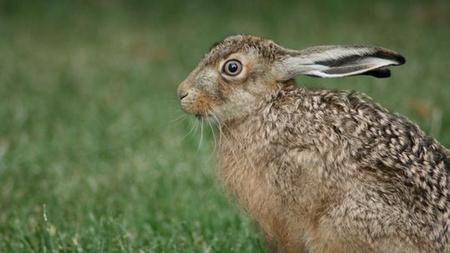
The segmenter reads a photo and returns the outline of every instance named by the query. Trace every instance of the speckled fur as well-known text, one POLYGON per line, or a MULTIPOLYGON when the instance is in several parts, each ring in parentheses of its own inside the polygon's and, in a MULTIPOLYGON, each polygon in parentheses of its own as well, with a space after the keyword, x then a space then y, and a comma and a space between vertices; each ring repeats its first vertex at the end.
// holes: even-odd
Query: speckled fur
MULTIPOLYGON (((252 36, 234 36, 216 45, 179 89, 179 93, 200 89, 195 84, 206 68, 237 52, 247 54, 251 50, 253 59, 264 62, 264 76, 243 81, 224 94, 220 102, 209 104, 207 108, 194 110, 189 106, 197 101, 196 96, 182 106, 187 112, 211 116, 219 122, 218 176, 230 193, 263 230, 268 240, 274 242, 281 252, 399 252, 450 252, 450 152, 435 140, 427 135, 416 125, 404 117, 391 113, 364 95, 348 91, 314 90, 296 87, 293 80, 279 82, 271 70, 280 68, 270 67, 290 52, 270 41, 252 36), (245 109, 235 106, 236 114, 224 113, 223 105, 231 102, 226 96, 235 96, 236 92, 249 99, 245 109)), ((214 97, 214 88, 208 88, 201 99, 209 96, 219 100, 219 96, 214 97)), ((222 90, 217 75, 211 85, 222 90)))

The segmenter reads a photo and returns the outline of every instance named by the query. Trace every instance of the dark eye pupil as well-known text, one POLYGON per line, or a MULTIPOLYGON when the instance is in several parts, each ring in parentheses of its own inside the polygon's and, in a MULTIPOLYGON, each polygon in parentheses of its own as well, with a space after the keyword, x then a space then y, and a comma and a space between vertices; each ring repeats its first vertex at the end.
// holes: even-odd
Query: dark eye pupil
POLYGON ((235 73, 238 69, 239 68, 237 64, 235 63, 231 63, 228 65, 228 69, 230 73, 235 73))
POLYGON ((243 67, 242 66, 241 62, 238 60, 232 59, 234 60, 229 60, 223 65, 222 69, 222 73, 227 75, 230 76, 236 76, 241 72, 243 67))

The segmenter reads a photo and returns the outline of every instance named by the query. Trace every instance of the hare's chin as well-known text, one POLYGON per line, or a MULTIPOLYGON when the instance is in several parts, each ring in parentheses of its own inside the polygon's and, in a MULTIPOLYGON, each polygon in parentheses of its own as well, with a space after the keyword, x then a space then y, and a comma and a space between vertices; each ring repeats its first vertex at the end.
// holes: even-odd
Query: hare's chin
POLYGON ((210 114, 206 112, 207 113, 195 113, 194 115, 196 118, 200 119, 204 118, 202 119, 205 119, 213 116, 211 115, 210 114))
POLYGON ((218 124, 219 122, 217 121, 219 121, 218 117, 212 114, 212 113, 207 112, 205 113, 197 113, 193 115, 199 120, 204 120, 214 124, 218 124))

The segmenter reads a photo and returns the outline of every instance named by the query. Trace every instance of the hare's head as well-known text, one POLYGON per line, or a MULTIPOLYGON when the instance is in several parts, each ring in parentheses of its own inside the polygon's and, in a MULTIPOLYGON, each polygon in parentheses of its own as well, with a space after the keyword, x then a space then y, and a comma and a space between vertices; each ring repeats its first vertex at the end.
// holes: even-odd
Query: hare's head
POLYGON ((297 51, 284 48, 267 39, 246 35, 229 36, 212 47, 210 51, 184 81, 178 86, 178 94, 182 107, 186 112, 205 117, 213 115, 222 121, 238 118, 247 114, 265 97, 299 74, 320 77, 339 77, 364 74, 379 77, 388 77, 390 73, 387 66, 404 64, 405 60, 402 56, 392 51, 381 48, 358 46, 319 46, 297 51))

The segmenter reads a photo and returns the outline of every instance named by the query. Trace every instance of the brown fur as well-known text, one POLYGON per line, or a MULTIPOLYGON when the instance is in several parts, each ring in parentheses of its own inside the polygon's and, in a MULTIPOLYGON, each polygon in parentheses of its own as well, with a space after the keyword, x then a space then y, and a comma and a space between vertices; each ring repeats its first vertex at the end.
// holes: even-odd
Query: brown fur
MULTIPOLYGON (((289 55, 295 55, 294 51, 285 49, 268 40, 250 36, 233 36, 216 45, 179 88, 180 98, 184 93, 189 95, 181 100, 184 111, 201 115, 217 123, 219 133, 218 142, 219 177, 230 193, 263 230, 269 241, 275 242, 281 252, 450 252, 450 152, 408 120, 389 112, 363 95, 346 91, 312 90, 294 87, 294 80, 284 81, 280 76, 288 76, 291 72, 283 74, 283 60, 289 55), (230 57, 242 59, 245 69, 242 75, 231 78, 220 72, 221 64, 230 57)), ((392 51, 382 51, 388 54, 392 51)))

